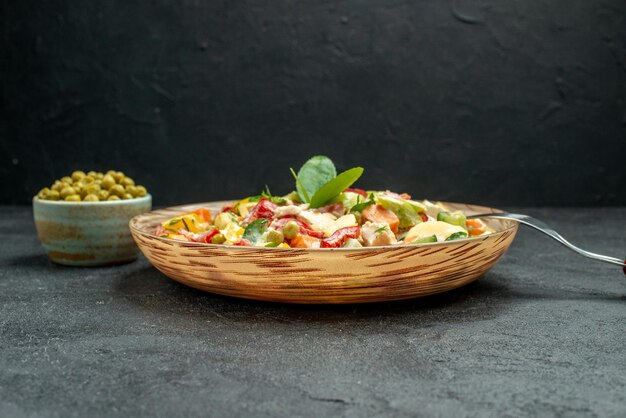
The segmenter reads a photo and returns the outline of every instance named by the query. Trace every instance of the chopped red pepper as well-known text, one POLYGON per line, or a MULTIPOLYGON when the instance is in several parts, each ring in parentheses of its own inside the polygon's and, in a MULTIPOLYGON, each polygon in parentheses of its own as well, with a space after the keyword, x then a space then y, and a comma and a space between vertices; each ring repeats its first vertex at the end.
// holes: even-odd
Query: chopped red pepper
POLYGON ((429 220, 428 215, 424 212, 419 212, 419 216, 420 216, 423 222, 427 222, 429 220))
POLYGON ((367 197, 367 192, 364 190, 362 189, 348 188, 343 191, 345 192, 349 192, 356 193, 364 197, 367 197))
POLYGON ((220 213, 227 212, 232 212, 233 208, 232 209, 232 205, 227 205, 225 206, 224 206, 220 212, 220 213))
POLYGON ((314 230, 307 224, 302 221, 297 219, 290 216, 287 216, 276 220, 272 223, 272 227, 279 229, 283 227, 287 222, 292 221, 296 223, 299 227, 299 232, 302 234, 317 238, 323 238, 323 232, 314 230))
POLYGON ((328 238, 322 240, 320 247, 323 248, 334 248, 341 247, 345 241, 349 238, 358 238, 360 235, 360 227, 358 226, 349 227, 341 228, 336 231, 328 238))
POLYGON ((250 223, 259 218, 272 219, 276 210, 278 206, 267 199, 263 198, 258 203, 250 212, 246 217, 243 222, 247 224, 250 223))

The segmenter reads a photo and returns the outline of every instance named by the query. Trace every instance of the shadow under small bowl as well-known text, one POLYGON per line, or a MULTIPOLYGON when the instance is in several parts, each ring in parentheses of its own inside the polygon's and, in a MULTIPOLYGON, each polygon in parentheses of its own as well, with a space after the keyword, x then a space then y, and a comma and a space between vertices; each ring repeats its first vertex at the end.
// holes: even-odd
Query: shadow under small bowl
POLYGON ((50 259, 55 263, 73 266, 97 266, 126 263, 135 259, 139 251, 131 235, 128 224, 131 218, 151 210, 152 199, 150 194, 141 198, 114 201, 92 202, 71 202, 42 200, 37 197, 33 197, 33 213, 38 236, 50 259))

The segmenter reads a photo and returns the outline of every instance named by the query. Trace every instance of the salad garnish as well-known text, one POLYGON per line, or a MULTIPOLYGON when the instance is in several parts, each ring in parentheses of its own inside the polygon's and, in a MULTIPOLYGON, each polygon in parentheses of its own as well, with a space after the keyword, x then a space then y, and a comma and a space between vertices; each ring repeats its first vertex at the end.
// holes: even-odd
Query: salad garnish
POLYGON ((157 226, 155 235, 165 238, 213 244, 284 248, 350 248, 397 245, 413 245, 462 239, 488 234, 494 231, 479 219, 468 219, 461 211, 451 211, 444 203, 413 200, 409 194, 389 191, 369 191, 353 187, 364 171, 362 167, 351 168, 338 174, 333 162, 327 156, 317 155, 305 162, 297 172, 290 168, 295 181, 293 191, 283 196, 274 196, 267 185, 258 195, 249 196, 224 207, 214 218, 208 209, 203 208, 168 219, 157 226))

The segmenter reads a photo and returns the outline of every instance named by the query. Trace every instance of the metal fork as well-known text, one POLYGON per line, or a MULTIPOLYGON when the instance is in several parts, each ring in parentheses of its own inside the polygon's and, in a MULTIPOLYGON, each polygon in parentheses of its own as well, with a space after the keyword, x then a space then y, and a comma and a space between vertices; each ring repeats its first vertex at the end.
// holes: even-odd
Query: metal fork
POLYGON ((625 275, 626 273, 626 261, 620 259, 586 251, 574 245, 561 236, 561 235, 544 222, 524 214, 506 213, 485 213, 467 216, 468 219, 481 218, 491 218, 512 220, 531 227, 549 236, 576 253, 585 257, 604 262, 617 265, 623 267, 625 275))

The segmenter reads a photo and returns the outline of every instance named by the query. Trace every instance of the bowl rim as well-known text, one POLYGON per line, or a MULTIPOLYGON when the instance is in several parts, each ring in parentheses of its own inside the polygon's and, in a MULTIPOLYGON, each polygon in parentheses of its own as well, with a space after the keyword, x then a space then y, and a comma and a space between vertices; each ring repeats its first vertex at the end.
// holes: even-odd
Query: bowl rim
POLYGON ((109 201, 78 201, 80 202, 59 200, 58 201, 41 199, 37 196, 34 196, 32 200, 33 204, 50 205, 65 206, 69 207, 74 206, 78 206, 82 207, 87 206, 113 206, 126 205, 138 203, 151 202, 153 197, 148 193, 146 196, 137 198, 122 200, 124 199, 109 201))
MULTIPOLYGON (((364 252, 378 250, 399 250, 416 247, 417 248, 447 246, 453 244, 478 242, 491 238, 500 236, 511 231, 516 231, 519 225, 516 221, 501 220, 501 222, 508 223, 509 226, 490 234, 450 241, 416 244, 409 244, 378 246, 342 248, 290 248, 228 245, 220 244, 214 244, 185 241, 161 237, 143 230, 135 225, 137 219, 154 212, 169 210, 191 206, 231 202, 228 200, 218 200, 220 201, 200 202, 155 209, 135 216, 129 222, 129 228, 133 235, 136 233, 148 238, 164 242, 170 245, 175 245, 179 246, 183 244, 187 247, 194 247, 216 249, 226 249, 236 251, 263 251, 314 252, 353 251, 364 252)), ((446 201, 445 204, 477 206, 489 209, 494 213, 503 213, 504 211, 500 209, 474 204, 446 201)))

